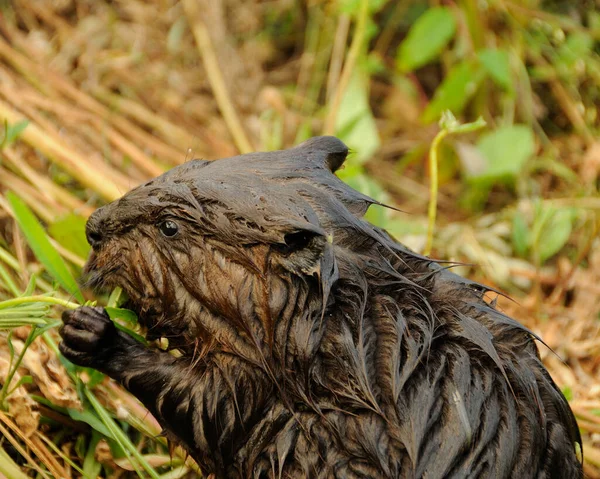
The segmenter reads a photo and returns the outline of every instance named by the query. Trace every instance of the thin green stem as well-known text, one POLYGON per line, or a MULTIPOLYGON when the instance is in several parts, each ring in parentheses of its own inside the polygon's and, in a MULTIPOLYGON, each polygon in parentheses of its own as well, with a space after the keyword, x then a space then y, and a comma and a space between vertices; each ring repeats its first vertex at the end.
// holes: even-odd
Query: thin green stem
POLYGON ((18 296, 21 292, 4 266, 0 262, 0 276, 4 282, 7 288, 14 296, 18 296))
POLYGON ((349 49, 346 61, 343 68, 342 74, 326 119, 323 133, 326 135, 331 135, 335 133, 335 125, 339 109, 345 92, 349 83, 361 50, 365 36, 368 16, 368 0, 362 0, 353 39, 349 49))
POLYGON ((62 306, 69 309, 75 309, 81 306, 77 303, 50 296, 44 295, 36 295, 34 296, 20 297, 0 302, 0 310, 18 306, 22 304, 31 303, 44 303, 62 306))
POLYGON ((92 392, 86 386, 84 392, 86 397, 104 424, 109 430, 122 448, 134 468, 140 477, 143 477, 139 468, 140 464, 153 479, 160 479, 160 477, 131 442, 124 432, 117 426, 112 418, 92 392))
POLYGON ((437 213, 437 204, 439 184, 438 177, 439 149, 442 142, 449 135, 461 134, 473 132, 484 127, 487 123, 480 117, 473 123, 460 124, 449 110, 442 114, 440 122, 441 129, 434 139, 431 145, 429 155, 430 189, 430 198, 428 210, 428 227, 424 255, 430 255, 432 249, 434 232, 437 213))
POLYGON ((426 255, 430 255, 433 243, 433 237, 437 213, 437 205, 439 181, 438 180, 438 166, 439 146, 443 139, 449 134, 449 130, 443 129, 435 136, 430 149, 429 158, 430 188, 430 198, 428 210, 428 226, 426 242, 424 253, 426 255))
MULTIPOLYGON (((9 372, 6 379, 0 392, 0 406, 4 409, 6 397, 7 397, 11 383, 20 365, 29 346, 35 337, 35 333, 37 328, 34 326, 30 332, 19 355, 15 363, 11 360, 15 357, 11 354, 11 359, 9 372)), ((8 340, 11 341, 11 337, 9 334, 8 340)), ((11 349, 11 352, 15 351, 11 349)))
POLYGON ((0 260, 4 262, 10 266, 13 269, 17 271, 20 269, 19 263, 17 259, 16 259, 5 250, 6 249, 0 248, 0 260))

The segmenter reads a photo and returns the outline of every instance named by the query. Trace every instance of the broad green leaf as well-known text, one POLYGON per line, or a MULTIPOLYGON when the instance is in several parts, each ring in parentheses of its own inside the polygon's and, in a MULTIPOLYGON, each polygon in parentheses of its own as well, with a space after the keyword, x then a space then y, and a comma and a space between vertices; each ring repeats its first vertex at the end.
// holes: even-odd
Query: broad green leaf
POLYGON ((512 84, 509 57, 507 50, 493 49, 485 49, 479 52, 478 56, 483 66, 492 79, 501 87, 507 90, 512 90, 512 84))
POLYGON ((512 231, 512 240, 515 252, 523 258, 526 254, 529 248, 530 234, 529 229, 526 221, 522 214, 517 211, 513 218, 512 231))
POLYGON ((95 412, 90 409, 85 409, 81 411, 74 409, 69 408, 67 410, 71 418, 77 421, 81 421, 86 423, 92 427, 95 430, 99 432, 103 435, 110 438, 115 438, 111 432, 95 412))
POLYGON ((415 221, 415 218, 406 219, 400 218, 393 218, 388 223, 385 228, 388 233, 395 237, 400 238, 407 235, 425 235, 427 232, 427 225, 422 221, 415 221))
POLYGON ((86 258, 89 253, 90 247, 86 239, 85 232, 86 218, 75 214, 69 214, 60 218, 53 223, 49 225, 48 230, 51 236, 64 247, 68 249, 82 258, 86 258))
POLYGON ((107 313, 112 320, 121 319, 128 323, 133 325, 137 324, 138 320, 137 315, 132 311, 127 309, 112 307, 106 307, 105 309, 107 313))
POLYGON ((544 224, 541 231, 537 247, 540 263, 544 263, 548 259, 560 251, 568 241, 572 231, 573 211, 570 209, 556 209, 544 224))
POLYGON ((132 325, 132 326, 138 323, 138 319, 136 314, 132 311, 125 309, 121 308, 109 307, 104 308, 111 319, 114 323, 116 328, 124 332, 143 344, 147 344, 146 339, 142 336, 119 323, 114 320, 120 319, 132 325))
POLYGON ((114 308, 118 308, 128 300, 126 293, 118 286, 111 291, 107 304, 108 307, 114 308))
POLYGON ((356 71, 353 76, 344 94, 336 119, 336 134, 350 148, 351 152, 346 164, 350 165, 355 163, 362 164, 371 157, 380 146, 380 140, 373 115, 369 104, 368 79, 363 73, 356 71))
POLYGON ((485 169, 481 174, 470 176, 478 181, 492 181, 503 179, 511 179, 516 177, 521 171, 524 164, 533 154, 535 150, 535 144, 533 132, 528 126, 522 125, 513 125, 511 126, 501 127, 495 131, 482 135, 477 144, 477 147, 484 157, 487 164, 485 169))
POLYGON ((452 68, 442 83, 437 89, 432 100, 427 106, 422 116, 422 120, 426 123, 430 123, 439 119, 441 115, 445 110, 449 110, 456 115, 460 114, 469 100, 473 95, 485 77, 485 70, 478 64, 470 62, 462 62, 452 68))
MULTIPOLYGON (((387 202, 387 196, 384 190, 378 182, 367 175, 362 166, 358 165, 351 165, 336 172, 340 179, 356 190, 383 203, 387 202)), ((366 213, 365 218, 374 225, 380 227, 385 227, 388 217, 386 208, 376 205, 372 205, 366 213)))
POLYGON ((44 266, 48 272, 66 291, 74 296, 79 301, 83 304, 84 300, 76 282, 63 259, 51 244, 46 233, 34 215, 28 207, 17 195, 12 192, 8 192, 6 196, 11 206, 16 219, 27 240, 28 243, 36 257, 44 266))
POLYGON ((398 66, 401 72, 406 72, 411 71, 429 63, 438 57, 444 48, 454 36, 456 29, 456 22, 453 13, 449 8, 443 7, 435 7, 429 9, 418 18, 411 28, 407 36, 400 46, 398 53, 398 66))
POLYGON ((565 42, 559 47, 557 59, 563 62, 566 67, 571 67, 578 61, 583 60, 590 55, 594 45, 594 39, 589 33, 584 31, 580 32, 577 31, 569 34, 565 42))

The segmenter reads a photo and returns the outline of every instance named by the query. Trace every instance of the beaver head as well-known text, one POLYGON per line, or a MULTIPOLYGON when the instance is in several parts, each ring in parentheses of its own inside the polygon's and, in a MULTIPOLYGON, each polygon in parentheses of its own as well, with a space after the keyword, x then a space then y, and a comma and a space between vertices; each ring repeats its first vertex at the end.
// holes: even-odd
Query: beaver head
POLYGON ((259 350, 272 349, 278 334, 288 335, 289 319, 300 312, 308 319, 314 312, 325 308, 332 286, 352 268, 360 267, 355 258, 344 266, 344 249, 358 252, 381 233, 360 219, 374 201, 348 187, 332 173, 340 167, 349 149, 335 137, 317 137, 289 150, 238 156, 213 162, 198 160, 190 161, 134 189, 118 200, 99 209, 88 220, 86 233, 93 250, 86 269, 92 284, 123 287, 130 299, 130 306, 139 313, 150 338, 166 337, 171 347, 186 349, 215 343, 250 358, 259 350))

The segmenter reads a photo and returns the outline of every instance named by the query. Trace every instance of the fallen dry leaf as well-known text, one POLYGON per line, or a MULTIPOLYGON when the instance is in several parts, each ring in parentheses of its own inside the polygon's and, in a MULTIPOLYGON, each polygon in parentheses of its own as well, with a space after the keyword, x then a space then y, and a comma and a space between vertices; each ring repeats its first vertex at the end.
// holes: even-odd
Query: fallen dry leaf
MULTIPOLYGON (((23 385, 15 387, 23 377, 17 371, 13 377, 11 383, 7 389, 11 391, 6 400, 9 414, 10 414, 23 433, 24 437, 31 437, 38 428, 40 415, 37 409, 37 403, 31 398, 23 385)), ((0 347, 0 383, 5 384, 10 371, 10 358, 8 350, 0 347)))
MULTIPOLYGON (((65 370, 52 352, 48 348, 46 344, 39 338, 32 343, 25 353, 21 365, 33 378, 37 386, 46 399, 58 406, 69 408, 81 409, 82 407, 75 390, 65 370)), ((24 346, 24 341, 13 338, 10 340, 15 351, 15 355, 19 355, 22 351, 24 346)), ((0 351, 4 351, 8 352, 8 347, 6 343, 7 338, 0 338, 0 351)))

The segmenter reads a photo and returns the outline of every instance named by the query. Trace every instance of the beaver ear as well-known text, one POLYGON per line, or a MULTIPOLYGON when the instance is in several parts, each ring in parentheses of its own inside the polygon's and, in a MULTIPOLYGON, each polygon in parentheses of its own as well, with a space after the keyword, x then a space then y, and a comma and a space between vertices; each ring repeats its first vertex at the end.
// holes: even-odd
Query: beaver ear
POLYGON ((331 136, 314 137, 296 146, 295 149, 301 149, 306 151, 305 155, 311 160, 319 163, 326 167, 332 172, 338 170, 345 160, 348 154, 349 149, 342 141, 335 137, 331 136))
POLYGON ((327 238, 325 232, 312 228, 295 227, 284 233, 282 241, 272 245, 272 250, 277 253, 277 262, 292 272, 297 273, 311 274, 319 270, 320 260, 327 244, 327 238))
POLYGON ((285 234, 283 238, 284 243, 274 244, 273 249, 279 253, 284 255, 288 255, 300 251, 309 247, 319 238, 323 237, 320 233, 310 230, 300 230, 291 232, 285 234))

